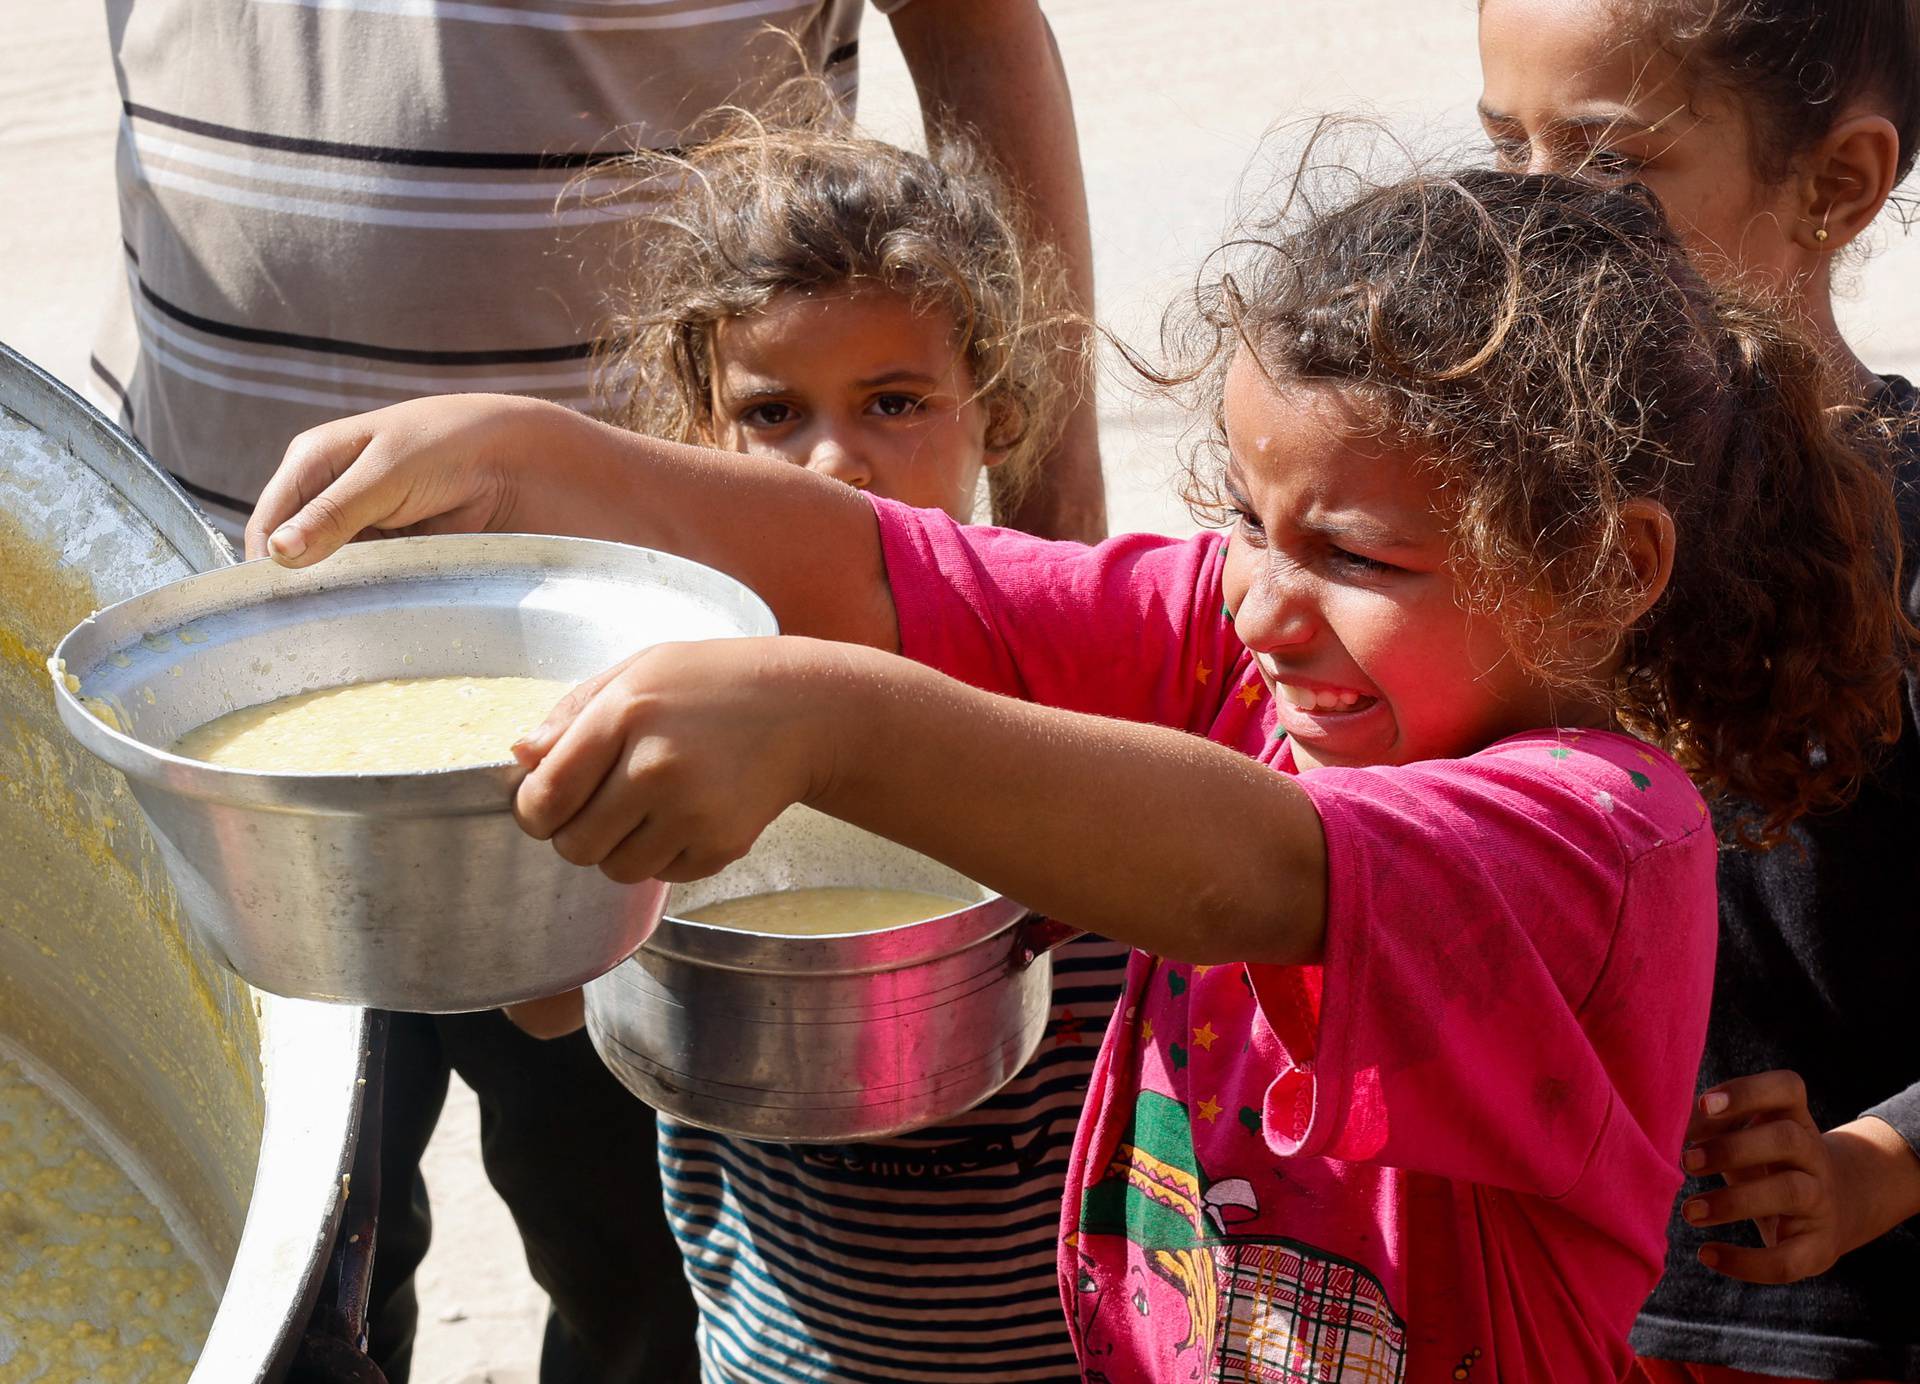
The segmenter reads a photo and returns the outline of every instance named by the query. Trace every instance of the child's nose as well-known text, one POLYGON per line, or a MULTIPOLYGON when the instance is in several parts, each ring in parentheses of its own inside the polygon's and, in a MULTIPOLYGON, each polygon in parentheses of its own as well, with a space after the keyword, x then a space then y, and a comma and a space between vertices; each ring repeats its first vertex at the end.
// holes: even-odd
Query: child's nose
POLYGON ((1235 631, 1243 644, 1258 653, 1302 646, 1312 639, 1320 624, 1307 580, 1292 580, 1276 574, 1268 574, 1252 583, 1234 618, 1235 631))
POLYGON ((843 439, 831 433, 820 437, 811 448, 806 462, 808 469, 859 489, 869 489, 873 480, 872 469, 859 448, 850 445, 843 439))

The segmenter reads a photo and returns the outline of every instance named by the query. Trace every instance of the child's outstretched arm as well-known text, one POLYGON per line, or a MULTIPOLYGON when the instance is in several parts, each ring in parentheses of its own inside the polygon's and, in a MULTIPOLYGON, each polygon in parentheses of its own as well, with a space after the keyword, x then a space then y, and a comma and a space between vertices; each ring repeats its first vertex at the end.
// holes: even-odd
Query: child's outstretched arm
POLYGON ((524 824, 573 860, 627 879, 701 877, 740 856, 777 812, 801 800, 910 845, 1035 908, 1167 956, 1194 961, 1302 962, 1317 957, 1325 927, 1325 843, 1311 802, 1289 778, 1191 734, 1041 707, 982 692, 897 656, 898 622, 872 506, 855 491, 794 466, 656 441, 595 423, 558 406, 503 396, 438 396, 327 425, 296 438, 248 526, 248 553, 306 566, 363 533, 487 530, 563 533, 657 546, 721 568, 763 593, 790 639, 659 646, 586 685, 518 752, 531 769, 515 804, 524 824))
POLYGON ((777 813, 797 800, 885 835, 1052 916, 1172 958, 1196 962, 1304 963, 1318 958, 1326 924, 1326 849, 1317 812, 1297 783, 1228 748, 1180 731, 1047 708, 981 691, 899 657, 823 641, 783 639, 660 646, 576 690, 516 751, 531 770, 515 801, 521 824, 576 864, 597 865, 618 880, 701 878, 739 857, 777 813))
POLYGON ((622 541, 676 552, 727 572, 766 596, 783 630, 892 649, 899 643, 872 507, 855 490, 793 465, 659 441, 600 424, 558 405, 512 396, 452 395, 415 400, 314 428, 294 439, 246 527, 246 554, 306 567, 358 536, 475 531, 550 533, 622 541))

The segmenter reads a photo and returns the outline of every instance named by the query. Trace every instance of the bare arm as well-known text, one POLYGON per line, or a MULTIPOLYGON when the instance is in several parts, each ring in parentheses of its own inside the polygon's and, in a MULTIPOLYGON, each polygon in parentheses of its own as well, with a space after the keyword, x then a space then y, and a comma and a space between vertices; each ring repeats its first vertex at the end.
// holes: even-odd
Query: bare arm
POLYGON ((859 492, 790 464, 659 441, 594 422, 557 405, 512 396, 456 395, 417 400, 321 426, 295 438, 247 526, 248 557, 272 556, 290 566, 309 566, 358 535, 474 531, 550 533, 627 542, 677 553, 727 572, 762 594, 787 632, 896 650, 899 637, 874 514, 859 492))
POLYGON ((923 667, 852 652, 835 766, 812 804, 935 857, 1044 913, 1170 958, 1200 963, 1302 964, 1319 960, 1325 929, 1327 850, 1318 815, 1298 782, 1228 748, 1183 731, 1046 708, 977 690, 923 667))
MULTIPOLYGON (((893 28, 926 113, 929 140, 937 139, 942 122, 951 118, 975 130, 1025 201, 1035 231, 1058 248, 1066 262, 1077 309, 1091 314, 1094 288, 1088 213, 1070 93, 1053 35, 1037 0, 913 0, 892 17, 893 28)), ((995 496, 995 520, 1042 536, 1096 542, 1107 533, 1095 401, 1089 388, 1031 486, 1022 496, 995 496)))
POLYGON ((1168 957, 1197 962, 1305 963, 1319 958, 1325 929, 1327 852, 1318 814, 1297 782, 1225 747, 1184 732, 1043 707, 984 692, 899 657, 843 644, 792 638, 666 646, 647 652, 575 691, 517 751, 530 770, 515 801, 522 825, 576 864, 596 865, 618 880, 699 878, 738 858, 779 811, 798 800, 897 840, 1043 912, 1168 957))

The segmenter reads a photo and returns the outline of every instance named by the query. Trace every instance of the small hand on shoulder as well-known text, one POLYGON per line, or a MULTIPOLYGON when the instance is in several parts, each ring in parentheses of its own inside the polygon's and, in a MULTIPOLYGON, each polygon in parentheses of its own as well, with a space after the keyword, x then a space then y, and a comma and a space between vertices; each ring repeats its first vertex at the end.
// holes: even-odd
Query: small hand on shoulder
POLYGON ((1700 1250, 1701 1263, 1727 1276, 1756 1284, 1788 1284, 1826 1272, 1841 1256, 1873 1240, 1920 1210, 1920 1160, 1895 1129, 1871 1115, 1823 1132, 1809 1113, 1805 1084, 1794 1071, 1774 1071, 1728 1081, 1702 1094, 1695 1106, 1682 1165, 1691 1176, 1721 1175, 1726 1186, 1689 1199, 1681 1210, 1691 1225, 1709 1228, 1753 1220, 1764 1243, 1761 1249, 1715 1241, 1700 1250))

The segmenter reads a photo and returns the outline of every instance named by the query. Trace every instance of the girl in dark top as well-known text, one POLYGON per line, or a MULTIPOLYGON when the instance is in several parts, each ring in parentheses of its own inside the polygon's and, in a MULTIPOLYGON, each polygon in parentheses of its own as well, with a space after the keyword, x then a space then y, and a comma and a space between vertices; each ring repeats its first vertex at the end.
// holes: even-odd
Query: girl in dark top
MULTIPOLYGON (((1920 689, 1910 672, 1904 733, 1847 810, 1800 823, 1786 844, 1769 852, 1728 849, 1719 872, 1721 937, 1712 1020, 1665 1274, 1634 1331, 1641 1380, 1742 1380, 1746 1371, 1820 1379, 1920 1380, 1920 1142, 1920 1051, 1910 1022, 1914 978, 1920 974, 1920 689)), ((1831 289, 1835 261, 1879 215, 1920 149, 1920 0, 1481 0, 1482 119, 1502 165, 1645 183, 1659 198, 1710 274, 1771 288, 1810 326, 1856 383, 1864 424, 1892 435, 1905 546, 1920 551, 1920 395, 1903 379, 1878 377, 1852 352, 1836 325, 1831 289)), ((1753 823, 1737 802, 1715 812, 1730 840, 1753 823)), ((1920 618, 1920 572, 1909 558, 1904 575, 1909 613, 1920 618)))

